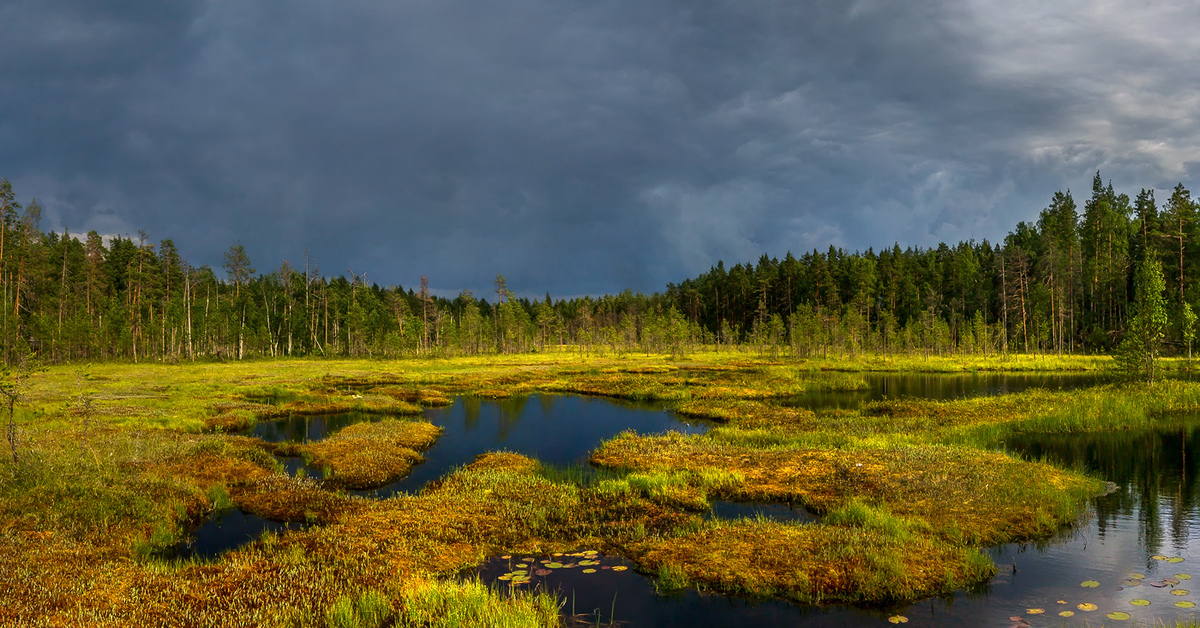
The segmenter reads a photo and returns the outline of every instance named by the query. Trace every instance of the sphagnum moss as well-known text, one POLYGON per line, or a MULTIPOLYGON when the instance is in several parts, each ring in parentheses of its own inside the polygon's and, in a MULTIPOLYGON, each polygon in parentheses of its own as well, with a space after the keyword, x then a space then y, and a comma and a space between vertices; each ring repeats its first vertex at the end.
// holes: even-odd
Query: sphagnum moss
POLYGON ((743 479, 720 490, 720 497, 752 501, 796 501, 817 512, 831 511, 856 497, 884 504, 895 513, 924 521, 930 530, 953 540, 977 544, 992 544, 1043 536, 1074 520, 1089 498, 1104 491, 1103 483, 1041 463, 1022 461, 1003 454, 964 447, 927 445, 889 448, 819 449, 763 449, 727 444, 702 435, 686 436, 675 432, 654 437, 625 433, 603 444, 591 457, 593 463, 608 467, 650 471, 723 469, 736 473, 743 479))
POLYGON ((375 423, 361 423, 348 426, 326 439, 296 447, 296 451, 309 460, 310 465, 330 469, 329 479, 346 488, 365 489, 385 485, 406 475, 413 465, 424 460, 419 452, 431 446, 441 433, 442 429, 424 421, 404 421, 388 419, 375 423))

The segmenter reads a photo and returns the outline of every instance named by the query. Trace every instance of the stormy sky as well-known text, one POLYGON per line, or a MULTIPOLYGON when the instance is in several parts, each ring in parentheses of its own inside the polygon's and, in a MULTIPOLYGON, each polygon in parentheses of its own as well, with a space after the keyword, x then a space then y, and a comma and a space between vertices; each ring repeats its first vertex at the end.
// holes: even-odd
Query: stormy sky
POLYGON ((286 260, 302 266, 306 249, 324 274, 366 273, 369 281, 413 286, 424 273, 442 295, 468 288, 486 296, 497 272, 521 295, 655 291, 714 265, 837 245, 851 249, 1002 237, 1020 220, 1033 220, 1055 190, 1070 188, 1081 201, 1096 170, 1132 197, 1141 187, 1195 186, 1200 170, 1200 4, 1193 1, 975 0, 510 0, 500 3, 429 0, 267 2, 260 0, 8 0, 0 5, 0 177, 10 178, 22 202, 36 196, 44 208, 43 229, 172 237, 190 262, 220 267, 223 252, 240 240, 261 273, 286 260))

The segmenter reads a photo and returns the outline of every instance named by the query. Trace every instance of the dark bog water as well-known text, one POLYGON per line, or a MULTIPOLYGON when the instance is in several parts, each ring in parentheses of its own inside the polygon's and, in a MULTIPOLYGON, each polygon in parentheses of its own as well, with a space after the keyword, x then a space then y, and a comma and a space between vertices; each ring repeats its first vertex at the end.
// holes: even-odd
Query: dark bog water
POLYGON ((425 462, 415 466, 410 475, 396 483, 367 493, 377 497, 385 497, 400 491, 415 491, 454 468, 470 463, 478 455, 486 452, 502 450, 520 453, 550 464, 567 465, 586 461, 591 451, 603 441, 627 430, 643 433, 658 433, 671 430, 693 433, 704 432, 708 426, 706 422, 685 420, 659 405, 577 396, 553 395, 532 396, 493 401, 470 397, 459 398, 451 406, 427 410, 423 418, 444 428, 444 433, 432 447, 424 453, 425 462))
POLYGON ((724 519, 753 518, 763 518, 781 522, 817 522, 820 518, 798 505, 785 503, 773 503, 712 501, 708 517, 715 517, 724 519))
POLYGON ((1006 394, 1037 388, 1056 390, 1068 390, 1089 387, 1113 381, 1111 375, 1092 373, 987 373, 961 374, 865 373, 861 376, 867 381, 869 388, 853 391, 810 392, 785 400, 782 404, 817 410, 831 408, 856 409, 869 402, 887 398, 909 397, 941 400, 977 396, 1006 394))
POLYGON ((377 421, 382 420, 383 416, 358 412, 347 412, 327 415, 293 415, 283 419, 257 422, 248 434, 268 442, 308 442, 322 440, 338 430, 355 423, 377 421))
POLYGON ((202 524, 180 543, 167 549, 162 555, 169 558, 186 558, 209 559, 257 539, 265 532, 279 532, 290 529, 298 529, 301 524, 274 522, 242 511, 236 508, 229 508, 212 513, 202 524))

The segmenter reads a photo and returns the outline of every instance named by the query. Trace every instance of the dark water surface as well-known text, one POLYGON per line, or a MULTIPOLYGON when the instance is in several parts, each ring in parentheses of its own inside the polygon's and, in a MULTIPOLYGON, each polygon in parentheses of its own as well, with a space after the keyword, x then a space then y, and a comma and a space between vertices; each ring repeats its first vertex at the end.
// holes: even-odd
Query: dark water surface
POLYGON ((280 532, 291 529, 299 529, 302 524, 276 522, 243 512, 235 507, 214 512, 182 542, 169 548, 162 553, 163 557, 185 559, 209 559, 214 558, 225 552, 249 543, 257 539, 265 532, 280 532))
POLYGON ((251 429, 249 435, 273 443, 292 441, 302 443, 323 440, 332 434, 349 425, 364 422, 376 422, 386 418, 380 415, 357 412, 346 412, 337 414, 319 415, 293 415, 283 419, 257 422, 251 429))
POLYGON ((426 483, 474 460, 481 453, 502 450, 520 453, 553 465, 569 465, 585 462, 590 454, 601 442, 627 430, 645 434, 673 430, 689 433, 699 433, 708 429, 709 423, 679 417, 659 404, 630 402, 579 396, 542 394, 493 401, 472 397, 460 397, 451 406, 426 410, 424 418, 445 430, 436 443, 423 454, 426 461, 415 466, 409 476, 391 485, 363 493, 375 497, 387 497, 399 491, 419 491, 426 483))
POLYGON ((819 521, 818 517, 801 506, 794 504, 782 503, 734 502, 728 501, 712 501, 711 510, 708 516, 726 519, 751 518, 764 518, 782 522, 809 523, 819 521))

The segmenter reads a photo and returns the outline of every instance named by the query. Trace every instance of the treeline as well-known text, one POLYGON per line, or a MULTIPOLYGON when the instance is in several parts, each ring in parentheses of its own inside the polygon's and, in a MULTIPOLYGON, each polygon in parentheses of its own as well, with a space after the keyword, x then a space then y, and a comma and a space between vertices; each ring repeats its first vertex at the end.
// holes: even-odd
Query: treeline
POLYGON ((1187 321, 1198 295, 1197 206, 1181 184, 1160 208, 1151 190, 1142 190, 1134 200, 1104 185, 1098 172, 1081 213, 1070 193, 1056 193, 1036 224, 1019 223, 1001 244, 963 242, 956 245, 849 253, 837 248, 725 267, 722 262, 708 272, 651 295, 630 293, 564 300, 516 298, 498 275, 494 294, 484 300, 465 290, 452 300, 431 295, 424 277, 419 288, 381 287, 358 275, 326 277, 306 258, 303 268, 285 262, 266 272, 256 272, 242 244, 231 247, 220 270, 189 265, 169 238, 153 244, 144 232, 136 238, 41 232, 39 203, 20 204, 7 180, 0 184, 0 321, 6 363, 33 351, 46 361, 103 360, 164 361, 301 355, 386 357, 530 352, 565 346, 578 351, 685 353, 701 345, 807 356, 865 352, 982 353, 1010 351, 1070 353, 1109 351, 1119 342, 1130 315, 1134 271, 1144 259, 1157 259, 1165 270, 1171 318, 1169 345, 1183 352, 1192 338, 1187 321))
POLYGON ((1081 211, 1070 192, 1055 193, 1035 224, 1020 222, 1000 244, 972 241, 926 249, 914 248, 849 253, 837 248, 777 260, 764 255, 756 264, 718 265, 703 275, 667 287, 670 303, 719 338, 774 346, 783 344, 802 355, 833 352, 999 352, 1108 353, 1118 344, 1129 320, 1135 270, 1147 259, 1159 260, 1164 271, 1170 324, 1165 343, 1180 353, 1190 350, 1200 275, 1197 203, 1180 183, 1160 208, 1152 190, 1142 189, 1133 200, 1105 185, 1098 172, 1081 211))

